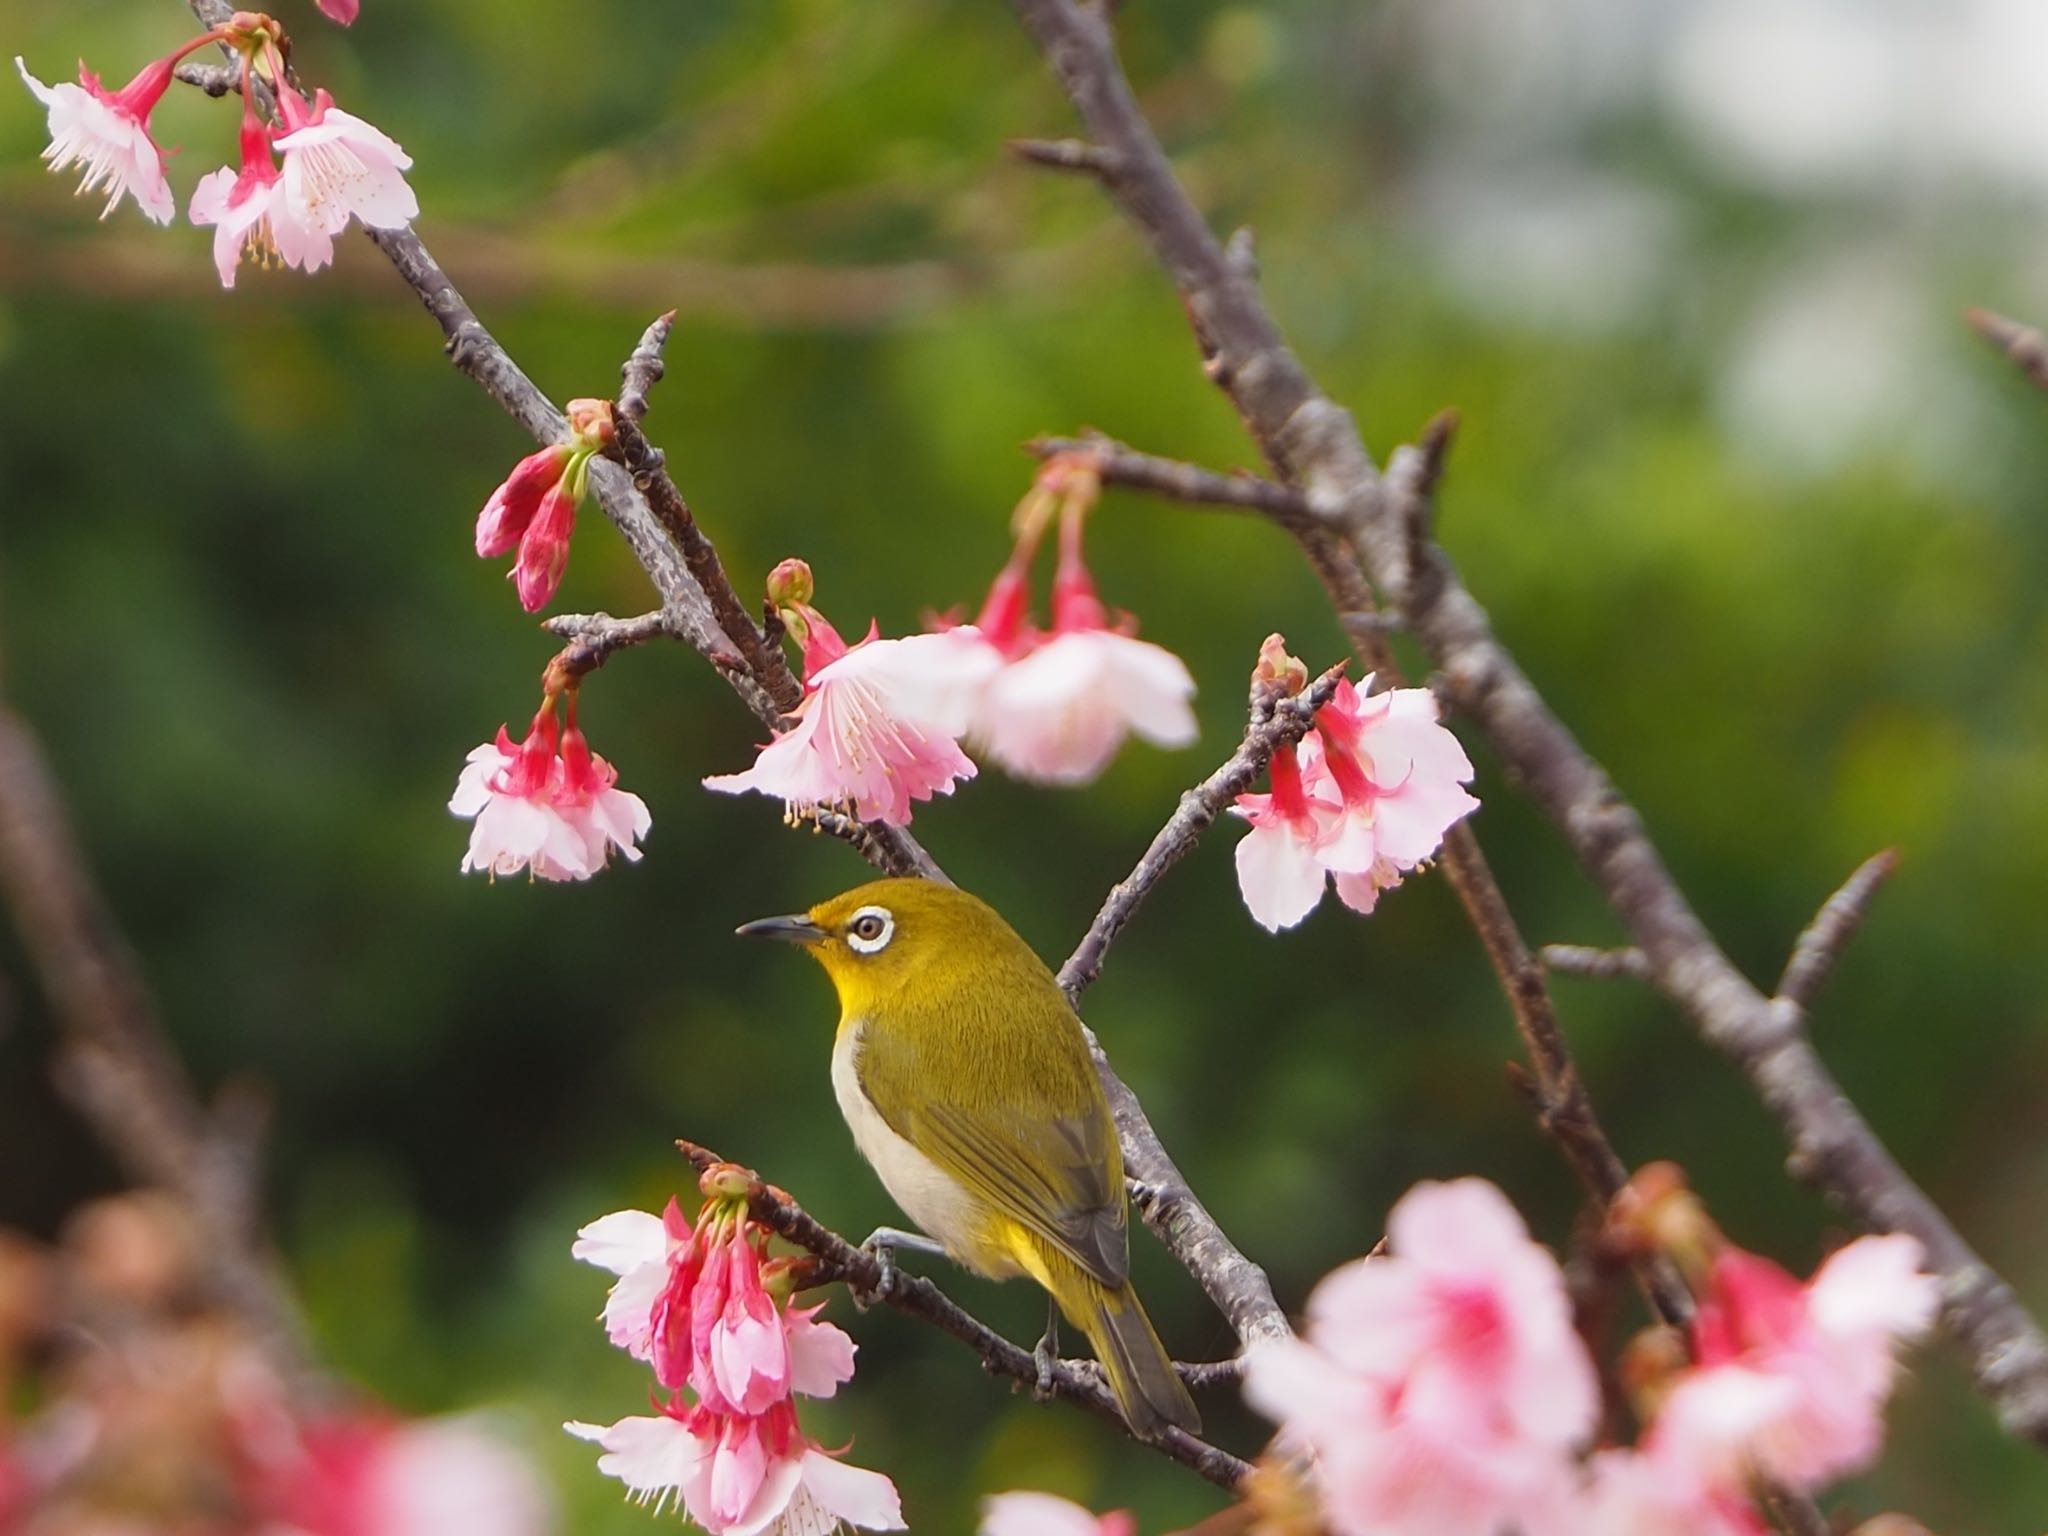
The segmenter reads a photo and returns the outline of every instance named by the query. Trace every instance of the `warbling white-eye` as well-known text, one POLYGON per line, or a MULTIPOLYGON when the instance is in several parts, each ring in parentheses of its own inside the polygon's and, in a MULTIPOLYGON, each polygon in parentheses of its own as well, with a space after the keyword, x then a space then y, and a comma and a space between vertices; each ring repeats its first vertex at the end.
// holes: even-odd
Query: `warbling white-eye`
MULTIPOLYGON (((944 1253, 974 1272, 999 1280, 1022 1273, 1035 1280, 1088 1339, 1132 1431, 1152 1439, 1169 1425, 1195 1432, 1199 1415, 1130 1285, 1123 1161, 1110 1111, 1077 1017, 1050 971, 1005 920, 979 898, 920 879, 888 879, 864 885, 800 914, 748 922, 737 931, 796 942, 821 963, 837 990, 841 1011, 831 1069, 836 1096, 857 1144, 899 1206, 944 1253)), ((873 1242, 909 1237, 884 1231, 873 1242)))

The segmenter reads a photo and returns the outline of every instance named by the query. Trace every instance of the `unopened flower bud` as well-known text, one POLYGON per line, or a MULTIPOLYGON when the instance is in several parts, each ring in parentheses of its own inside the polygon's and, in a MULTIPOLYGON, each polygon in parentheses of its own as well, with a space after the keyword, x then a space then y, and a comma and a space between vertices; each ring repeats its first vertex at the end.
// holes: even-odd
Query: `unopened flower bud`
POLYGON ((1284 636, 1276 632, 1268 636, 1261 646, 1252 679, 1254 688, 1271 689, 1290 697, 1300 694, 1308 685, 1309 673, 1305 663, 1287 651, 1284 636))
POLYGON ((731 1163, 718 1163, 707 1168, 699 1178, 700 1191, 708 1200, 745 1200, 756 1182, 756 1177, 751 1170, 731 1163))
POLYGON ((610 445, 615 437, 613 403, 607 399, 585 397, 569 400, 566 407, 566 418, 579 446, 595 451, 610 445))
POLYGON ((1620 1256, 1657 1252, 1667 1255, 1693 1278, 1701 1278, 1726 1241, 1696 1195, 1689 1188, 1683 1170, 1672 1162, 1656 1162, 1639 1169, 1611 1204, 1601 1238, 1620 1256))
POLYGON ((1856 1526, 1850 1536, 1933 1536, 1927 1527, 1908 1516, 1888 1511, 1856 1526))
POLYGON ((766 594, 769 602, 780 610, 812 604, 815 592, 813 573, 807 562, 799 558, 788 558, 776 565, 767 577, 766 594))
POLYGON ((284 35, 283 27, 267 13, 238 10, 231 17, 226 26, 227 41, 237 45, 252 46, 265 42, 281 42, 284 35))

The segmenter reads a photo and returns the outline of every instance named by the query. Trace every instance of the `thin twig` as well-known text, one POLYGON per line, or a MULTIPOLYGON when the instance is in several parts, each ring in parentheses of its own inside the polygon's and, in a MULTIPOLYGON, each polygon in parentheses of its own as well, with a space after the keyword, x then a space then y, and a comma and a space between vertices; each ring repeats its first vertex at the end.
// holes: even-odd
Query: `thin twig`
POLYGON ((1310 524, 1312 518, 1305 498, 1295 488, 1244 472, 1219 473, 1180 461, 1139 453, 1108 437, 1090 433, 1079 437, 1040 436, 1026 444, 1027 451, 1043 460, 1063 453, 1087 453, 1096 460, 1103 483, 1140 489, 1194 504, 1255 510, 1289 526, 1310 524))
POLYGON ((1613 948, 1565 944, 1544 945, 1537 955, 1541 962, 1549 971, 1594 979, 1627 979, 1646 982, 1652 979, 1650 963, 1642 950, 1633 946, 1613 948))
POLYGON ((1180 184, 1129 90, 1104 13, 1071 0, 1011 0, 1074 105, 1087 135, 1119 156, 1119 176, 1109 187, 1180 291, 1211 377, 1227 391, 1278 475, 1301 486, 1311 513, 1350 543, 1441 673, 1450 701, 1486 733, 1503 761, 1567 840, 1651 963, 1656 984, 1683 1008, 1703 1037, 1735 1059, 1790 1136, 1794 1164, 1869 1227, 1915 1235, 1942 1281, 1946 1330, 1964 1349, 1976 1382, 2010 1432, 2048 1445, 2048 1343, 2006 1282, 1988 1267, 1892 1158, 1807 1043, 1797 1007, 1765 997, 1721 951, 1674 881, 1638 815, 1555 715, 1504 647, 1440 546, 1413 538, 1412 525, 1394 509, 1351 416, 1320 390, 1284 341, 1252 283, 1230 262, 1180 184))
POLYGON ((657 610, 622 620, 603 613, 554 615, 542 622, 542 628, 571 642, 549 665, 576 680, 603 666, 615 652, 675 633, 668 612, 657 610))
POLYGON ((1843 952, 1860 929, 1872 901, 1897 868, 1901 858, 1897 849, 1885 849, 1866 860, 1825 903, 1797 940, 1775 992, 1778 999, 1807 1011, 1843 952))
POLYGON ((132 953, 94 883, 58 787, 31 728, 0 704, 0 889, 63 1034, 55 1071, 59 1084, 134 1178, 163 1188, 182 1203, 201 1236, 207 1282, 216 1298, 246 1321, 256 1342, 297 1388, 312 1388, 314 1374, 298 1314, 255 1225, 257 1105, 230 1099, 209 1113, 169 1042, 132 953))
POLYGON ((676 318, 676 311, 671 308, 649 325, 621 371, 624 386, 616 403, 618 415, 625 417, 637 425, 644 417, 649 407, 649 395, 653 386, 664 376, 666 369, 664 352, 676 318))
POLYGON ((1078 139, 1051 140, 1013 137, 1005 146, 1009 152, 1021 159, 1044 167, 1087 174, 1106 180, 1115 177, 1117 163, 1114 155, 1094 145, 1078 139))
POLYGON ((1108 949, 1159 880, 1190 851, 1214 820, 1259 777, 1276 750, 1300 741, 1312 728, 1316 712, 1331 700, 1346 668, 1341 664, 1326 671, 1295 696, 1277 695, 1269 685, 1254 683, 1247 729, 1239 747, 1220 767, 1184 794, 1129 876, 1113 886, 1085 936, 1058 973, 1061 986, 1074 1005, 1098 977, 1108 949))
MULTIPOLYGON (((877 1301, 934 1326, 972 1348, 990 1373, 1036 1387, 1041 1376, 1033 1353, 1007 1340, 955 1303, 927 1279, 896 1269, 884 1287, 884 1268, 873 1254, 852 1244, 816 1220, 783 1191, 749 1174, 748 1203, 754 1219, 820 1260, 814 1283, 844 1282, 863 1303, 877 1301)), ((1167 1428, 1156 1441, 1140 1441, 1225 1489, 1234 1489, 1250 1468, 1241 1459, 1179 1429, 1167 1428)), ((1121 1427, 1128 1427, 1098 1372, 1076 1369, 1076 1363, 1055 1361, 1049 1371, 1050 1395, 1076 1404, 1121 1427)), ((723 1162, 712 1151, 680 1139, 676 1145, 700 1173, 723 1162)), ((1207 1380, 1217 1379, 1214 1368, 1196 1367, 1193 1373, 1207 1380)))
POLYGON ((2041 388, 2048 389, 2048 337, 2040 330, 1989 310, 1974 307, 1966 312, 1966 321, 1981 335, 2008 355, 2030 381, 2041 388))

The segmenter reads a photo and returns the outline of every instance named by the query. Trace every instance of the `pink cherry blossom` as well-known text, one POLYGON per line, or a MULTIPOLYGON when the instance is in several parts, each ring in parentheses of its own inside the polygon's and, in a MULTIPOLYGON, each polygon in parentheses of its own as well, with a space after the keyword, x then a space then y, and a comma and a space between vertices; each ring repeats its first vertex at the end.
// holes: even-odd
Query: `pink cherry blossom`
POLYGON ((616 772, 608 762, 592 753, 574 718, 558 733, 551 702, 537 714, 526 738, 515 745, 502 725, 496 740, 472 750, 448 806, 452 813, 475 821, 461 869, 505 876, 527 869, 536 878, 557 881, 586 879, 603 869, 615 850, 634 863, 642 856, 636 845, 652 822, 643 800, 616 788, 616 772))
POLYGON ((706 787, 722 793, 758 792, 783 800, 793 815, 807 815, 822 807, 843 807, 858 819, 904 825, 911 819, 912 803, 946 792, 978 771, 956 741, 966 727, 976 694, 995 664, 971 626, 939 633, 880 640, 872 628, 867 638, 849 648, 815 609, 805 609, 805 694, 789 729, 761 748, 754 766, 740 773, 705 778, 706 787))
POLYGON ((1135 1536, 1136 1525, 1129 1511, 1114 1511, 1099 1517, 1078 1504, 1050 1494, 1028 1491, 1013 1491, 985 1498, 978 1536, 1135 1536))
POLYGON ((309 1536, 435 1536, 454 1530, 469 1536, 545 1536, 551 1525, 547 1495, 523 1459, 501 1440, 474 1422, 456 1419, 403 1422, 356 1413, 298 1425, 273 1417, 259 1434, 244 1437, 245 1454, 250 1456, 248 1499, 261 1530, 309 1536))
POLYGON ((1630 1448, 1599 1452, 1588 1461, 1581 1485, 1560 1501, 1529 1511, 1522 1523, 1526 1536, 1766 1536, 1770 1529, 1746 1497, 1728 1489, 1704 1489, 1673 1470, 1659 1457, 1630 1448))
POLYGON ((520 459, 506 479, 495 489, 478 518, 475 533, 476 553, 483 559, 497 558, 518 548, 540 507, 543 495, 560 483, 573 452, 568 444, 555 444, 541 449, 520 459))
POLYGON ((519 540, 517 557, 510 573, 522 605, 529 613, 538 611, 553 599, 565 571, 583 483, 581 475, 573 470, 541 494, 537 510, 519 540))
POLYGON ((1922 1270, 1923 1248, 1907 1234, 1861 1237, 1832 1255, 1805 1286, 1772 1262, 1729 1245, 1714 1258, 1694 1324, 1695 1369, 1682 1377, 1663 1402, 1650 1433, 1652 1445, 1707 1484, 1734 1485, 1757 1473, 1799 1490, 1812 1490, 1871 1464, 1882 1444, 1882 1411, 1897 1375, 1896 1348, 1931 1327, 1938 1305, 1938 1284, 1922 1270))
POLYGON ((988 681, 973 718, 970 738, 1012 776, 1043 783, 1079 784, 1097 777, 1132 733, 1165 748, 1189 746, 1199 733, 1190 703, 1196 687, 1182 660, 1160 646, 1135 639, 1128 616, 1112 627, 1080 554, 1078 515, 1062 522, 1062 554, 1052 593, 1053 632, 1041 638, 1021 625, 1021 605, 1010 594, 1021 591, 1021 572, 1015 561, 999 579, 984 610, 1003 610, 1007 632, 989 637, 1006 662, 988 681))
POLYGON ((600 1445, 599 1472, 619 1478, 638 1501, 661 1507, 674 1498, 690 1519, 715 1536, 807 1536, 842 1522, 870 1530, 904 1529, 897 1492, 887 1476, 841 1463, 805 1437, 787 1403, 759 1417, 725 1415, 672 1399, 659 1417, 635 1416, 607 1426, 571 1422, 567 1432, 600 1445))
POLYGON ((1270 792, 1240 794, 1231 810, 1251 824, 1251 830, 1236 846, 1235 859, 1241 894, 1254 919, 1271 932, 1299 923, 1318 904, 1332 875, 1342 881, 1364 876, 1369 880, 1377 858, 1369 835, 1343 813, 1338 798, 1323 776, 1308 781, 1294 745, 1281 745, 1268 764, 1270 792))
POLYGON ((367 122, 337 108, 326 90, 319 90, 310 110, 294 91, 285 90, 278 95, 287 130, 274 141, 284 160, 283 179, 287 199, 301 223, 335 234, 353 217, 373 230, 405 227, 418 213, 418 201, 402 174, 413 162, 396 142, 367 122))
POLYGON ((580 1230, 571 1255, 618 1275, 603 1314, 609 1339, 634 1357, 651 1363, 665 1388, 688 1387, 717 1410, 756 1415, 793 1394, 826 1399, 853 1375, 854 1344, 841 1329, 816 1320, 820 1308, 777 1307, 764 1289, 758 1235, 745 1224, 708 1214, 693 1228, 673 1199, 661 1217, 635 1211, 612 1213, 580 1230))
POLYGON ((1493 1185, 1471 1179, 1415 1187, 1389 1216, 1390 1258, 1355 1262, 1329 1275, 1311 1296, 1306 1339, 1261 1345, 1247 1356, 1247 1400, 1282 1424, 1283 1440, 1315 1454, 1323 1513, 1339 1536, 1491 1536, 1531 1509, 1562 1499, 1573 1479, 1572 1453, 1595 1427, 1599 1396, 1593 1369, 1573 1328, 1562 1273, 1493 1185))
POLYGON ((358 17, 360 9, 360 0, 317 0, 318 6, 322 13, 334 21, 344 26, 352 25, 358 17))
POLYGON ((277 262, 312 272, 333 260, 333 237, 323 229, 303 223, 284 194, 280 174, 271 152, 268 132, 246 101, 241 136, 242 162, 239 171, 225 166, 200 180, 190 199, 189 218, 195 226, 215 226, 214 257, 223 286, 233 288, 240 260, 247 254, 264 266, 277 262))
POLYGON ((1369 832, 1376 858, 1404 871, 1435 855, 1448 828, 1477 808, 1479 802, 1461 787, 1475 771, 1455 736, 1440 724, 1436 697, 1427 689, 1404 688, 1365 694, 1344 679, 1316 720, 1322 768, 1339 794, 1346 816, 1369 832))
POLYGON ((101 218, 110 215, 124 196, 131 196, 147 218, 166 226, 175 218, 176 204, 164 172, 164 152, 152 137, 148 119, 170 84, 177 61, 208 38, 202 38, 181 51, 148 65, 121 91, 109 92, 81 63, 78 84, 45 85, 28 72, 21 57, 14 59, 24 84, 46 109, 50 141, 42 157, 56 173, 75 163, 82 167, 79 194, 106 189, 109 195, 101 218))

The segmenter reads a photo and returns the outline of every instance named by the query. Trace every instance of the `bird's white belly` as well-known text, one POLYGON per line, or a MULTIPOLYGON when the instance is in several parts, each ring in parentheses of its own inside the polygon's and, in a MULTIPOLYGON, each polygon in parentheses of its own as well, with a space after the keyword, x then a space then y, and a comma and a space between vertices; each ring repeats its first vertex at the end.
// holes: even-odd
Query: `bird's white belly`
POLYGON ((853 1023, 839 1030, 830 1070, 836 1098, 860 1152, 875 1169, 892 1198, 920 1231, 944 1244, 956 1259, 975 1249, 976 1203, 963 1187, 911 1143, 891 1129, 860 1088, 854 1064, 864 1023, 853 1023))

